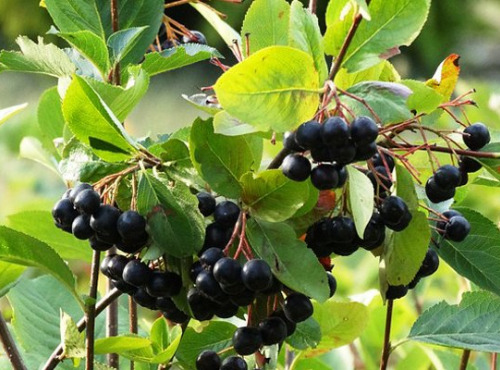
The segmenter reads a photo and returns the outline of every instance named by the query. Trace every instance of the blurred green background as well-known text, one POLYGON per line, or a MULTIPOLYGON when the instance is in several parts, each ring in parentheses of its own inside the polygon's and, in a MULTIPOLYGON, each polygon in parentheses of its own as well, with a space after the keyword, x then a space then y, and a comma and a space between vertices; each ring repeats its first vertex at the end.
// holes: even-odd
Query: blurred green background
MULTIPOLYGON (((498 142, 500 126, 500 0, 434 0, 429 18, 422 33, 412 46, 401 50, 401 54, 391 60, 403 78, 426 80, 432 76, 438 64, 451 53, 460 54, 462 71, 457 93, 476 88, 478 93, 474 95, 480 109, 468 108, 467 113, 472 121, 483 121, 494 130, 493 136, 498 142)), ((49 209, 64 191, 64 183, 50 171, 37 163, 20 158, 19 145, 23 136, 36 134, 36 117, 37 101, 43 90, 55 84, 55 80, 47 77, 4 72, 0 77, 0 109, 28 101, 29 108, 0 127, 0 151, 2 172, 0 178, 0 223, 4 222, 6 215, 28 209, 49 209)), ((153 78, 148 93, 127 121, 127 128, 136 136, 165 133, 190 124, 199 113, 181 98, 181 94, 196 94, 202 86, 211 86, 221 72, 218 68, 205 61, 194 66, 153 78)), ((404 338, 422 304, 424 309, 444 298, 457 299, 457 294, 469 287, 466 281, 457 277, 443 262, 437 275, 418 286, 418 295, 425 291, 425 301, 415 295, 404 299, 397 309, 398 320, 394 330, 394 338, 404 338)), ((20 34, 35 38, 46 33, 51 24, 46 11, 38 6, 39 0, 0 1, 0 49, 16 48, 14 39, 20 34)), ((378 286, 378 262, 368 253, 359 253, 337 263, 334 271, 339 283, 339 298, 364 292, 378 286)), ((500 223, 500 198, 498 189, 472 185, 461 195, 462 204, 478 210, 496 222, 500 223)), ((234 63, 227 49, 216 34, 190 6, 185 5, 175 9, 170 15, 190 28, 204 31, 209 42, 227 56, 226 64, 234 63)), ((361 356, 366 361, 368 369, 375 368, 380 350, 384 310, 377 296, 372 304, 372 314, 381 320, 373 322, 364 336, 365 342, 374 341, 373 347, 366 346, 361 356)), ((251 4, 250 0, 238 5, 215 0, 210 3, 228 16, 228 22, 239 31, 245 10, 251 4)), ((400 359, 410 354, 418 359, 425 355, 425 348, 412 343, 401 347, 394 355, 400 359)), ((328 1, 320 0, 318 13, 323 14, 328 1)), ((398 369, 414 369, 407 362, 402 361, 398 369)), ((344 370, 350 368, 334 354, 331 361, 341 361, 344 370)), ((481 357, 476 363, 480 369, 486 362, 481 357)), ((60 40, 47 36, 46 38, 63 46, 60 40)), ((457 355, 452 355, 452 361, 458 360, 457 355)), ((325 20, 320 19, 322 28, 325 20)))

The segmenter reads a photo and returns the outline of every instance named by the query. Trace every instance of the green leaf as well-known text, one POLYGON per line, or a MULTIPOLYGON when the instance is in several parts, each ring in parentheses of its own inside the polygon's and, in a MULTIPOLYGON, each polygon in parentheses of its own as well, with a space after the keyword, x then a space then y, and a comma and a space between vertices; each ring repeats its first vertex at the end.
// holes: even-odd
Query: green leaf
POLYGON ((167 347, 162 351, 157 354, 151 361, 153 363, 168 363, 173 357, 176 353, 181 341, 182 337, 182 331, 178 325, 172 328, 170 335, 171 340, 167 347))
POLYGON ((95 0, 86 1, 72 0, 63 1, 55 0, 45 0, 46 7, 54 23, 61 32, 74 32, 88 30, 103 38, 104 34, 103 28, 96 4, 95 0))
POLYGON ((95 353, 98 354, 116 353, 120 355, 124 354, 126 352, 150 346, 151 342, 148 338, 144 338, 136 335, 129 334, 127 335, 123 335, 104 338, 97 339, 95 342, 95 353))
POLYGON ((8 71, 28 72, 46 74, 57 78, 68 76, 75 72, 75 67, 63 50, 58 48, 52 44, 44 44, 43 38, 38 37, 38 45, 25 36, 21 36, 16 39, 16 43, 20 46, 21 52, 9 51, 4 51, 0 52, 0 72, 8 71))
POLYGON ((21 141, 19 148, 19 154, 21 158, 29 159, 41 164, 52 171, 57 175, 59 175, 59 172, 57 168, 57 162, 55 158, 46 150, 42 147, 42 143, 36 138, 28 136, 25 136, 21 141))
POLYGON ((67 90, 62 106, 63 114, 68 125, 71 130, 79 140, 86 144, 91 146, 95 154, 104 160, 112 162, 130 159, 137 150, 133 141, 125 131, 120 123, 96 92, 92 88, 82 77, 74 76, 73 80, 67 90))
POLYGON ((474 158, 478 161, 483 165, 485 169, 497 179, 500 180, 500 159, 499 161, 500 153, 500 142, 495 142, 487 145, 480 150, 480 151, 497 153, 497 158, 474 158))
POLYGON ((349 191, 349 200, 353 218, 357 232, 360 238, 363 240, 364 232, 373 214, 374 208, 374 188, 369 178, 362 172, 351 166, 347 166, 349 191))
POLYGON ((351 73, 347 72, 346 68, 341 68, 335 77, 335 85, 339 88, 345 90, 361 82, 369 81, 392 82, 397 82, 400 80, 400 76, 392 64, 388 61, 385 60, 365 70, 351 73))
POLYGON ((40 98, 37 110, 37 122, 40 129, 43 140, 44 147, 50 151, 54 155, 58 158, 60 157, 54 140, 62 138, 65 124, 61 106, 61 99, 57 90, 57 87, 52 87, 44 92, 40 98))
POLYGON ((86 354, 84 334, 79 332, 76 324, 72 317, 66 313, 61 309, 60 312, 60 328, 62 348, 62 352, 61 356, 69 358, 84 358, 86 354))
POLYGON ((198 202, 196 196, 192 195, 187 187, 179 182, 173 186, 143 170, 139 175, 137 207, 138 211, 147 218, 149 232, 155 244, 167 254, 177 257, 185 257, 190 256, 201 249, 204 238, 204 220, 197 206, 198 202))
POLYGON ((436 236, 438 241, 439 246, 436 250, 441 258, 449 264, 456 272, 470 280, 475 284, 500 296, 500 278, 498 272, 500 268, 500 231, 494 223, 476 211, 470 209, 457 207, 456 209, 468 220, 471 226, 471 231, 465 240, 461 242, 455 242, 436 236))
POLYGON ((297 324, 295 332, 291 336, 287 337, 286 342, 294 348, 301 350, 305 350, 309 348, 315 348, 321 340, 321 328, 317 321, 311 317, 306 320, 297 324))
POLYGON ((17 114, 23 110, 28 106, 28 103, 24 103, 22 104, 21 104, 2 109, 0 109, 0 125, 2 124, 10 118, 17 114))
POLYGON ((324 49, 323 40, 316 15, 303 8, 302 4, 299 0, 294 0, 291 5, 290 12, 289 28, 288 33, 289 40, 288 45, 309 53, 313 58, 316 69, 319 75, 319 84, 321 85, 328 77, 328 70, 324 54, 324 49))
MULTIPOLYGON (((394 55, 393 50, 403 45, 409 46, 418 35, 426 20, 430 6, 430 0, 396 0, 389 2, 382 0, 372 0, 369 6, 369 12, 371 16, 371 21, 362 21, 356 32, 344 58, 342 65, 351 72, 362 70, 377 64, 384 55, 394 55)), ((339 18, 335 18, 335 12, 331 12, 333 16, 333 23, 329 23, 325 38, 326 53, 330 55, 337 55, 352 22, 352 16, 346 16, 339 22, 339 18), (339 28, 343 31, 338 32, 339 28)))
MULTIPOLYGON (((403 85, 396 83, 373 81, 366 81, 353 86, 346 91, 364 100, 375 112, 380 118, 383 124, 403 121, 413 117, 407 106, 406 102, 408 98, 412 93, 410 89, 403 85)), ((364 104, 345 95, 341 95, 340 100, 351 108, 356 116, 371 116, 371 114, 364 104)))
POLYGON ((307 248, 306 244, 297 238, 293 229, 285 223, 271 223, 253 218, 248 220, 246 232, 248 239, 253 250, 257 255, 268 263, 274 275, 284 284, 295 291, 303 293, 321 302, 325 301, 329 296, 329 290, 326 273, 311 249, 307 248), (307 269, 303 268, 307 265, 307 269))
POLYGON ((269 222, 281 222, 293 216, 306 202, 309 196, 308 185, 304 182, 296 182, 291 180, 284 176, 281 170, 267 170, 256 175, 250 172, 242 176, 241 183, 243 187, 243 191, 241 195, 242 201, 249 207, 250 213, 254 216, 269 222))
POLYGON ((171 49, 167 49, 161 52, 156 52, 147 54, 143 63, 142 64, 143 69, 151 76, 161 73, 180 68, 205 60, 215 57, 223 57, 216 49, 206 45, 200 44, 185 44, 171 49))
POLYGON ((429 114, 436 110, 443 101, 443 96, 434 89, 426 85, 424 82, 412 80, 404 80, 400 82, 412 90, 414 92, 408 97, 407 104, 408 108, 413 112, 413 111, 417 114, 424 113, 429 114))
POLYGON ((220 134, 228 136, 236 136, 249 134, 254 133, 259 131, 256 128, 235 118, 225 111, 221 111, 216 113, 213 120, 214 130, 215 134, 220 134))
POLYGON ((251 136, 226 136, 214 133, 211 119, 204 121, 198 118, 192 125, 190 141, 191 157, 193 163, 200 176, 211 186, 213 190, 220 194, 230 198, 238 198, 243 190, 239 180, 243 174, 260 165, 260 157, 262 154, 262 139, 251 136))
POLYGON ((274 46, 260 50, 242 62, 236 65, 224 73, 217 81, 214 87, 220 104, 227 112, 238 119, 251 125, 262 131, 274 130, 280 132, 287 131, 312 118, 319 105, 319 78, 312 59, 308 54, 302 51, 285 46, 274 46))
POLYGON ((153 345, 160 350, 167 348, 170 342, 170 338, 168 326, 165 318, 162 316, 156 319, 151 328, 150 335, 150 339, 153 345))
POLYGON ((279 45, 288 45, 288 26, 290 10, 290 5, 284 0, 254 0, 246 13, 241 32, 242 38, 245 38, 245 35, 249 34, 249 46, 250 54, 267 47, 279 45))
POLYGON ((87 241, 83 241, 76 239, 73 235, 58 229, 54 226, 54 221, 49 211, 24 211, 7 216, 7 222, 8 226, 18 231, 31 236, 50 246, 65 260, 82 260, 87 262, 91 262, 92 252, 87 241))
POLYGON ((308 350, 304 352, 304 357, 308 358, 317 356, 349 343, 361 335, 368 322, 369 314, 367 307, 360 303, 356 302, 337 302, 329 300, 322 304, 313 301, 314 310, 313 317, 319 324, 321 328, 321 340, 316 348, 308 350))
POLYGON ((4 296, 9 290, 11 288, 15 285, 25 270, 26 267, 6 262, 0 262, 0 297, 4 296))
POLYGON ((498 319, 500 312, 500 298, 489 293, 480 291, 464 293, 462 300, 459 305, 450 305, 445 302, 441 302, 424 312, 414 324, 409 334, 409 338, 417 341, 451 347, 488 352, 500 352, 500 323, 498 319))
POLYGON ((119 121, 123 122, 137 105, 147 92, 150 80, 148 74, 141 68, 136 66, 134 67, 129 67, 127 84, 124 86, 116 86, 93 79, 85 79, 92 87, 116 116, 119 121))
POLYGON ((187 328, 182 338, 176 354, 176 358, 189 369, 195 369, 195 361, 198 355, 205 350, 212 350, 217 352, 232 346, 232 337, 236 329, 236 327, 231 323, 219 321, 210 321, 208 325, 199 332, 190 327, 187 328))
POLYGON ((190 2, 189 4, 197 10, 217 32, 228 46, 232 47, 235 41, 241 47, 241 39, 240 35, 215 12, 213 8, 202 2, 190 2))
POLYGON ((90 61, 97 69, 101 74, 103 80, 106 79, 110 68, 110 64, 107 46, 106 45, 103 39, 94 33, 88 30, 82 30, 82 31, 63 33, 55 32, 56 35, 64 39, 76 49, 82 55, 90 61))
POLYGON ((112 34, 107 40, 107 44, 111 51, 112 60, 115 65, 125 58, 131 53, 133 49, 137 44, 141 36, 145 31, 149 27, 146 26, 142 27, 134 27, 120 30, 112 34))
POLYGON ((412 178, 409 172, 403 167, 399 165, 396 168, 397 188, 396 186, 397 195, 403 199, 407 205, 412 215, 412 219, 408 227, 400 232, 391 232, 386 240, 386 244, 384 252, 384 256, 386 271, 385 271, 387 282, 391 285, 406 285, 410 283, 417 273, 425 256, 429 246, 431 234, 426 214, 418 210, 418 200, 412 178))
POLYGON ((32 237, 4 226, 0 226, 0 260, 24 266, 29 266, 38 268, 45 273, 51 274, 67 287, 67 288, 81 304, 79 296, 75 289, 75 280, 73 274, 66 264, 57 253, 46 244, 32 237))

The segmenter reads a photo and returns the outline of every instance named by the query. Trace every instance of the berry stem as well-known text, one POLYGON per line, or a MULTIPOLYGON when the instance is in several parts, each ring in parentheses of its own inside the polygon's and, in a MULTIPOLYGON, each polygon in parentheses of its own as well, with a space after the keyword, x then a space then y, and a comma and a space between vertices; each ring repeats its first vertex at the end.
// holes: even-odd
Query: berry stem
POLYGON ((386 317, 385 332, 384 337, 383 350, 381 358, 380 370, 386 370, 387 368, 389 358, 391 350, 390 337, 391 325, 392 321, 393 305, 393 300, 389 299, 387 302, 387 310, 386 317))
POLYGON ((459 370, 466 370, 470 356, 471 352, 472 351, 468 349, 464 349, 461 359, 460 364, 459 370))
MULTIPOLYGON (((137 305, 131 296, 128 297, 129 315, 129 327, 130 333, 135 334, 139 333, 138 332, 137 309, 137 305)), ((135 366, 134 361, 130 361, 130 370, 134 370, 135 366)))
POLYGON ((25 366, 20 353, 11 334, 9 330, 6 322, 1 312, 0 313, 0 339, 6 354, 14 369, 27 370, 26 366, 25 366))
POLYGON ((497 354, 498 353, 495 352, 491 353, 491 370, 497 370, 497 354))
MULTIPOLYGON (((101 313, 113 302, 122 294, 118 289, 114 288, 95 305, 95 316, 97 316, 101 313)), ((62 352, 62 344, 59 344, 53 352, 45 364, 42 370, 52 370, 64 359, 59 357, 62 352)), ((77 326, 79 333, 86 329, 87 323, 84 317, 78 321, 77 326)))
POLYGON ((95 300, 97 296, 97 291, 100 257, 100 251, 94 251, 92 260, 90 280, 90 289, 89 293, 90 301, 86 306, 85 318, 87 325, 85 344, 86 344, 86 370, 93 370, 94 366, 94 341, 95 327, 96 307, 95 300))
POLYGON ((317 0, 310 0, 309 3, 308 8, 310 12, 310 13, 315 14, 316 14, 317 4, 317 0))

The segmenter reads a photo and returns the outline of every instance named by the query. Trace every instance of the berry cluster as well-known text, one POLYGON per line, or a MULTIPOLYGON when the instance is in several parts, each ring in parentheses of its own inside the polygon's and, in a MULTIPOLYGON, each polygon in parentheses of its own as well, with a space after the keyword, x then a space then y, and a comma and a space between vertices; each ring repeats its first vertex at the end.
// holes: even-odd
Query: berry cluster
POLYGON ((295 181, 304 181, 310 177, 313 184, 317 189, 324 190, 342 187, 346 181, 347 173, 344 166, 350 163, 371 158, 377 151, 376 139, 378 135, 378 127, 371 118, 362 116, 355 118, 350 125, 341 117, 336 116, 326 119, 322 124, 314 120, 306 122, 299 126, 296 132, 286 132, 284 138, 284 148, 294 153, 288 155, 283 161, 282 170, 287 177, 295 181), (304 156, 305 151, 309 151, 312 159, 319 163, 313 170, 310 160, 304 156))
POLYGON ((149 237, 146 231, 146 219, 135 211, 127 211, 122 213, 119 209, 111 205, 101 203, 100 195, 93 188, 90 184, 82 183, 67 191, 52 209, 52 215, 57 227, 72 234, 77 238, 83 240, 89 240, 90 245, 94 250, 105 251, 109 249, 114 245, 120 250, 126 253, 135 253, 147 244, 149 237))

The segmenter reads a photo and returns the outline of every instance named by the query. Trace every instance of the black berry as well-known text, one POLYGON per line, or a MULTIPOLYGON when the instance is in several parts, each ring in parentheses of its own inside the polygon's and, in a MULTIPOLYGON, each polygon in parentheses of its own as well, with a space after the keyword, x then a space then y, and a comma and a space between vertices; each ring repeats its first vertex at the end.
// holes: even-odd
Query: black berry
POLYGON ((304 181, 310 176, 311 172, 311 164, 309 160, 305 157, 301 155, 297 154, 290 154, 285 157, 282 166, 282 171, 284 175, 292 180, 297 181, 304 181))
POLYGON ((435 181, 433 177, 430 177, 427 182, 425 187, 425 191, 428 198, 432 203, 437 203, 453 198, 455 194, 455 188, 448 189, 444 189, 439 186, 435 181))
POLYGON ((460 242, 466 238, 470 231, 470 225, 468 221, 464 217, 460 216, 453 216, 446 225, 445 230, 445 238, 453 241, 460 242))
POLYGON ((394 196, 388 196, 383 202, 380 208, 380 215, 385 225, 392 229, 393 226, 397 226, 409 212, 409 210, 406 204, 401 197, 394 196))
POLYGON ((361 116, 354 119, 350 126, 351 138, 358 146, 362 145, 366 145, 371 143, 375 141, 378 135, 379 130, 375 122, 371 118, 363 116, 361 116))
POLYGON ((279 343, 283 341, 287 336, 287 328, 285 322, 281 318, 277 317, 270 317, 260 322, 258 328, 261 334, 262 338, 262 343, 265 345, 271 345, 279 343))
POLYGON ((208 270, 211 270, 218 260, 225 257, 225 256, 222 250, 218 248, 212 247, 203 252, 201 256, 200 257, 200 262, 203 267, 208 270))
POLYGON ((380 153, 376 153, 372 158, 373 165, 376 167, 379 166, 385 167, 386 164, 390 171, 393 171, 395 166, 394 158, 391 156, 382 152, 380 153))
POLYGON ((255 292, 264 290, 270 287, 272 283, 272 273, 270 268, 268 264, 263 260, 258 259, 254 259, 246 262, 242 269, 242 274, 241 274, 244 285, 249 289, 255 292))
POLYGON ((327 119, 323 124, 321 128, 321 137, 324 143, 329 144, 333 144, 337 146, 344 146, 348 144, 350 134, 348 125, 343 118, 336 116, 327 119))
POLYGON ((70 190, 69 195, 68 193, 68 198, 74 203, 76 198, 79 193, 85 190, 93 190, 93 188, 90 184, 86 183, 83 183, 79 184, 70 190))
POLYGON ((54 206, 52 210, 52 215, 56 224, 60 227, 71 227, 74 220, 78 215, 78 213, 74 207, 73 204, 69 198, 65 198, 58 201, 54 206))
POLYGON ((128 262, 125 267, 123 271, 123 280, 127 283, 134 286, 139 287, 147 284, 151 277, 152 273, 148 266, 139 260, 135 259, 128 262))
POLYGON ((291 131, 288 131, 284 133, 283 140, 283 144, 284 148, 292 152, 303 152, 305 149, 299 146, 296 141, 295 138, 295 133, 291 131))
POLYGON ((92 189, 86 189, 80 192, 79 192, 74 201, 74 205, 78 212, 85 214, 90 215, 96 212, 100 205, 100 196, 97 192, 92 189))
POLYGON ((247 364, 246 364, 245 360, 240 357, 235 356, 231 356, 227 358, 222 362, 222 363, 220 370, 247 370, 248 368, 247 364))
POLYGON ((389 285, 387 290, 386 293, 386 299, 398 299, 403 297, 407 294, 408 290, 408 286, 401 285, 395 286, 389 285))
POLYGON ((113 235, 117 234, 117 223, 120 216, 120 211, 116 208, 110 205, 101 205, 95 213, 91 217, 90 221, 90 225, 94 231, 103 235, 113 235))
POLYGON ((242 268, 239 262, 229 257, 225 257, 218 260, 213 267, 213 273, 216 280, 221 284, 228 286, 234 285, 242 281, 241 276, 242 268))
POLYGON ((125 266, 127 265, 130 260, 126 257, 118 254, 113 256, 110 260, 108 264, 108 269, 109 273, 112 278, 117 280, 122 279, 125 266))
POLYGON ((295 139, 297 144, 301 147, 308 149, 321 145, 322 141, 321 134, 321 124, 316 121, 308 121, 308 122, 301 124, 298 128, 295 134, 295 139))
POLYGON ((260 332, 257 328, 249 327, 239 327, 235 332, 232 338, 233 345, 236 352, 241 355, 250 355, 257 351, 261 347, 263 343, 263 339, 260 332))
POLYGON ((94 235, 94 231, 90 226, 90 216, 86 215, 80 215, 75 218, 75 219, 72 224, 72 232, 73 234, 77 239, 84 240, 88 239, 94 235))
POLYGON ((329 287, 329 297, 335 296, 333 295, 335 294, 337 287, 337 283, 335 277, 329 272, 327 272, 328 281, 329 287))
POLYGON ((435 273, 437 270, 439 266, 439 258, 437 254, 433 249, 429 248, 427 251, 426 255, 418 272, 417 275, 421 278, 429 276, 435 273))
POLYGON ((295 323, 301 322, 305 320, 310 317, 313 313, 313 305, 308 297, 301 293, 293 293, 288 295, 284 302, 283 306, 283 310, 287 318, 291 321, 295 323))
POLYGON ((320 190, 324 190, 331 189, 337 187, 339 178, 337 169, 333 165, 325 164, 321 164, 312 170, 311 175, 311 182, 316 188, 320 190))
POLYGON ((202 215, 206 217, 210 215, 215 211, 216 203, 215 198, 210 194, 205 192, 201 192, 196 195, 198 200, 198 208, 202 215))
POLYGON ((437 186, 443 189, 449 189, 457 187, 460 183, 461 179, 460 169, 451 165, 444 165, 437 170, 434 175, 434 180, 437 186))
POLYGON ((231 227, 235 225, 238 219, 240 213, 240 209, 236 203, 229 201, 223 201, 216 206, 214 213, 214 218, 216 222, 227 227, 231 227))
POLYGON ((146 223, 146 219, 136 211, 129 210, 123 213, 118 217, 116 225, 117 230, 123 240, 127 240, 134 241, 139 240, 143 237, 145 233, 146 223))
POLYGON ((146 289, 149 294, 154 297, 161 297, 166 296, 170 297, 179 294, 182 287, 182 280, 180 276, 171 272, 167 272, 153 271, 150 278, 146 285, 146 289))
POLYGON ((478 150, 480 149, 490 142, 490 134, 488 128, 482 123, 477 122, 473 124, 465 129, 463 132, 468 135, 463 135, 463 140, 466 145, 472 150, 478 150))
POLYGON ((462 156, 460 158, 460 167, 463 171, 467 173, 471 173, 479 171, 482 167, 482 164, 480 163, 476 160, 470 157, 462 156))
POLYGON ((205 350, 197 357, 196 362, 196 369, 199 370, 217 370, 220 368, 221 364, 221 360, 219 356, 216 352, 209 350, 205 350))

